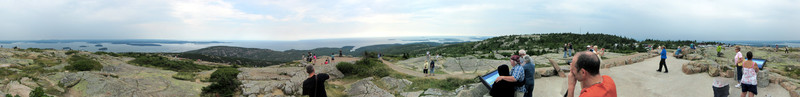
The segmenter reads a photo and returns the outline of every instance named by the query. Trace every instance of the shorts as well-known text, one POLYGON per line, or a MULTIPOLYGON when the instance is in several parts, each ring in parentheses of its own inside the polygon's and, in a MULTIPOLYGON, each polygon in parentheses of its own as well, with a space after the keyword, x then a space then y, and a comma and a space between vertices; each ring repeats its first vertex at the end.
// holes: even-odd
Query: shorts
POLYGON ((741 84, 742 90, 742 92, 751 92, 755 95, 757 95, 757 85, 741 84))
POLYGON ((426 74, 428 73, 428 69, 423 69, 423 73, 426 74))

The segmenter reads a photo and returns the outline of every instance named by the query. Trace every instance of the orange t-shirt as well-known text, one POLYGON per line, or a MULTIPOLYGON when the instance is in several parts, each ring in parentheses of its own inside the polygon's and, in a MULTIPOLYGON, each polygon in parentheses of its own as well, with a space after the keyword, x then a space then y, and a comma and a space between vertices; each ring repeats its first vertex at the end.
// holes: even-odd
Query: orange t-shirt
POLYGON ((587 88, 585 88, 581 89, 581 92, 579 97, 617 97, 617 93, 615 84, 613 80, 610 76, 606 75, 604 75, 602 76, 603 80, 601 83, 595 84, 587 88))

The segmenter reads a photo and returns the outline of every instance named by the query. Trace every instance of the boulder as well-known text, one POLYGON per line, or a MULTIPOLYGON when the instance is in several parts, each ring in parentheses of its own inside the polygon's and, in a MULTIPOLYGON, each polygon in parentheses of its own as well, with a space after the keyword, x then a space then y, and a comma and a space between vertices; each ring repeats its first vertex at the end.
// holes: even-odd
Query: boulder
POLYGON ((716 77, 720 75, 720 69, 719 65, 715 64, 710 64, 712 65, 708 67, 708 71, 707 74, 712 77, 716 77))
POLYGON ((373 80, 372 76, 367 78, 363 79, 356 82, 351 85, 350 88, 345 89, 345 91, 343 92, 347 93, 347 96, 358 97, 392 97, 393 95, 386 91, 376 86, 371 80, 373 80))
POLYGON ((31 87, 39 87, 39 85, 31 79, 27 77, 22 77, 24 78, 20 79, 20 83, 26 86, 31 87))
POLYGON ((428 88, 430 89, 425 90, 423 94, 427 96, 422 96, 425 97, 451 97, 457 95, 453 92, 448 91, 435 88, 428 88))
POLYGON ((791 82, 785 81, 787 82, 783 82, 779 84, 784 88, 784 89, 788 91, 792 91, 798 89, 797 85, 791 82))
POLYGON ((417 91, 413 92, 406 92, 400 93, 401 96, 406 97, 418 97, 424 92, 422 91, 417 91))
POLYGON ((386 76, 388 77, 385 77, 381 78, 381 80, 385 85, 388 91, 389 91, 396 94, 397 93, 403 92, 405 88, 412 84, 412 82, 408 80, 404 79, 398 79, 390 77, 386 76))
POLYGON ((735 75, 735 70, 728 70, 726 74, 728 74, 724 77, 728 78, 732 78, 735 77, 736 73, 735 75))
POLYGON ((332 79, 341 78, 345 76, 344 74, 337 69, 335 65, 314 65, 315 71, 317 73, 323 73, 328 74, 331 78, 332 79))
POLYGON ((757 74, 757 85, 759 88, 763 88, 768 86, 770 84, 769 77, 770 79, 769 72, 770 74, 769 70, 760 70, 757 74))
POLYGON ((539 76, 543 77, 547 77, 557 75, 556 71, 554 69, 550 68, 538 68, 534 71, 539 74, 539 76))
POLYGON ((682 66, 682 71, 686 74, 693 74, 697 73, 702 72, 707 69, 702 69, 702 68, 691 65, 685 64, 682 66))
POLYGON ((59 81, 59 85, 65 87, 65 88, 69 88, 75 85, 81 81, 83 79, 78 75, 80 74, 72 73, 67 73, 69 74, 65 74, 65 76, 59 81))
POLYGON ((17 81, 13 81, 6 85, 4 89, 8 92, 8 94, 14 95, 18 95, 22 97, 28 97, 30 92, 33 90, 33 89, 24 85, 17 81))
POLYGON ((705 58, 701 55, 695 54, 689 54, 685 56, 684 59, 691 60, 699 60, 705 58))
POLYGON ((282 88, 281 86, 281 90, 283 90, 285 94, 290 95, 298 95, 302 94, 302 88, 301 83, 306 79, 299 79, 293 78, 290 80, 285 82, 283 86, 282 88))
POLYGON ((718 66, 718 64, 716 62, 707 60, 700 60, 698 61, 693 61, 683 65, 682 67, 682 71, 687 74, 691 74, 703 72, 707 71, 709 66, 714 65, 718 66))
MULTIPOLYGON (((456 96, 457 97, 479 97, 485 95, 489 93, 489 90, 481 83, 472 83, 474 84, 464 85, 460 87, 460 88, 456 90, 458 92, 456 96)), ((408 97, 407 95, 406 97, 408 97)))

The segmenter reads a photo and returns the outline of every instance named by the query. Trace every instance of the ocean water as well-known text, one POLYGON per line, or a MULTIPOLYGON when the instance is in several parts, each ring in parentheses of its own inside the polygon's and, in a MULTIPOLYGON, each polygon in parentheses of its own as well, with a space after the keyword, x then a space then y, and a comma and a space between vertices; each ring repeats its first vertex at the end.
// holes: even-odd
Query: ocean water
POLYGON ((98 43, 103 47, 95 47, 96 44, 84 42, 69 42, 47 43, 25 42, 0 43, 5 48, 11 48, 15 46, 22 48, 42 48, 63 49, 64 47, 68 47, 74 50, 90 51, 92 52, 101 51, 100 48, 108 48, 107 52, 182 52, 214 46, 233 46, 251 48, 271 49, 272 50, 283 51, 292 49, 301 50, 306 50, 323 47, 339 48, 345 46, 355 46, 355 48, 372 45, 383 44, 394 44, 401 43, 399 44, 422 42, 455 42, 478 41, 492 37, 490 36, 442 36, 438 37, 392 37, 370 38, 354 38, 332 39, 301 40, 297 41, 254 41, 232 40, 226 41, 222 40, 220 41, 226 43, 204 43, 200 44, 190 43, 175 44, 161 43, 151 43, 162 45, 160 46, 135 46, 124 44, 98 43), (81 46, 87 46, 85 47, 79 47, 81 46))

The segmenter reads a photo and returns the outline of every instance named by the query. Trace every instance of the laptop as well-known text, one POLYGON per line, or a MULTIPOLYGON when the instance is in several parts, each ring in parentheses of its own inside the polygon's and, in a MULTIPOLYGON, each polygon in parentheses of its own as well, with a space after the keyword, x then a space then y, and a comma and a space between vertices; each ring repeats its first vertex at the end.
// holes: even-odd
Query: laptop
POLYGON ((492 86, 497 78, 498 76, 499 78, 499 74, 497 70, 495 70, 493 71, 488 73, 483 75, 484 76, 480 76, 480 79, 483 84, 490 90, 491 90, 492 86))

